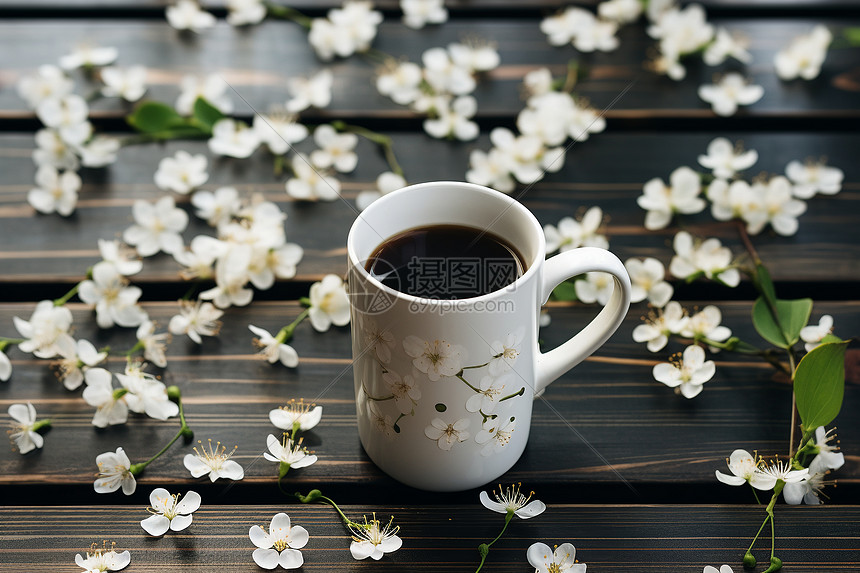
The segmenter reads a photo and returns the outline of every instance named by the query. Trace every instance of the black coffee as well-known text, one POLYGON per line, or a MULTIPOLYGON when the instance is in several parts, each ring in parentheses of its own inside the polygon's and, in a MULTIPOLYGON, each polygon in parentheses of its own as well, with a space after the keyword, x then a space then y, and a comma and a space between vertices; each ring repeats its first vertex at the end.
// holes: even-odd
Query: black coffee
POLYGON ((511 244, 497 235, 475 228, 457 225, 433 225, 410 229, 387 239, 375 249, 365 265, 366 270, 375 278, 390 288, 414 296, 433 299, 461 299, 479 296, 504 288, 512 283, 523 274, 526 268, 522 257, 511 244))

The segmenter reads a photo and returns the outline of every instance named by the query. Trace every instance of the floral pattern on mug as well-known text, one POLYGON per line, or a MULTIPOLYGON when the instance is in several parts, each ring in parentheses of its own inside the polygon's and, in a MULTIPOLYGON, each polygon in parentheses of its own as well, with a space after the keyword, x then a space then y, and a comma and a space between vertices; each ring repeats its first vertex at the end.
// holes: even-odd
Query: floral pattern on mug
POLYGON ((382 376, 383 380, 387 383, 392 394, 396 405, 401 414, 405 415, 409 415, 414 411, 414 407, 418 402, 421 397, 421 393, 417 383, 418 373, 414 371, 412 375, 406 375, 402 377, 394 371, 387 371, 382 376))
POLYGON ((405 352, 413 359, 412 363, 415 368, 426 374, 431 381, 437 381, 443 376, 447 377, 454 376, 461 371, 465 351, 463 347, 444 340, 435 339, 431 342, 420 338, 411 334, 403 340, 402 345, 405 352))
POLYGON ((500 451, 507 446, 510 441, 516 425, 515 418, 498 418, 489 418, 482 424, 482 428, 475 437, 475 441, 479 444, 485 444, 481 451, 482 456, 488 456, 500 451))
POLYGON ((470 424, 470 420, 466 418, 459 419, 452 423, 447 423, 439 418, 434 418, 424 431, 426 437, 437 442, 438 447, 442 450, 450 451, 455 443, 467 441, 470 437, 470 433, 467 430, 470 424))

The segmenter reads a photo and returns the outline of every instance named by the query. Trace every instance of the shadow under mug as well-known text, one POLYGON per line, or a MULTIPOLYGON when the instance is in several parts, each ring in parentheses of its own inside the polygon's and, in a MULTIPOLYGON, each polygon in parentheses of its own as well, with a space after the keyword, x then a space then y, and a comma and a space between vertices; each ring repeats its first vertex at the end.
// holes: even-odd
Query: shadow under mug
POLYGON ((411 486, 431 491, 458 491, 478 487, 496 479, 513 466, 524 450, 528 439, 533 400, 545 387, 595 351, 614 333, 628 311, 631 285, 623 264, 609 251, 593 248, 573 249, 546 260, 545 238, 541 225, 530 211, 509 196, 488 188, 461 182, 430 182, 407 187, 377 199, 355 220, 348 237, 348 288, 351 307, 354 380, 359 437, 367 454, 380 469, 397 480, 411 486), (466 226, 487 230, 505 239, 521 253, 528 269, 510 285, 485 295, 467 299, 437 300, 415 297, 387 287, 368 274, 364 263, 381 243, 396 234, 417 227, 437 224, 466 226), (538 348, 538 313, 555 286, 567 279, 593 270, 612 274, 615 288, 607 305, 585 328, 559 347, 543 354, 538 348))

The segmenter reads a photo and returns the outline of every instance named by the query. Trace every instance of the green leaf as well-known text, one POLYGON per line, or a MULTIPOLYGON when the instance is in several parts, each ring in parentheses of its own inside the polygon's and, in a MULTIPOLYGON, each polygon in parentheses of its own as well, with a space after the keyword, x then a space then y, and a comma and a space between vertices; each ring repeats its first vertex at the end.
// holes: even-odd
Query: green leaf
POLYGON ((126 118, 128 124, 139 131, 145 133, 152 133, 169 131, 173 127, 185 124, 185 119, 172 107, 163 103, 152 101, 146 101, 139 104, 135 109, 133 113, 126 118))
POLYGON ((220 120, 225 118, 225 115, 218 109, 202 97, 198 97, 195 102, 193 108, 193 118, 206 127, 211 132, 213 126, 220 120))
POLYGON ((765 300, 775 305, 776 299, 775 289, 768 270, 763 264, 758 264, 756 267, 756 278, 758 289, 765 298, 765 300))
POLYGON ((573 281, 565 281, 556 286, 552 293, 553 299, 561 301, 577 301, 578 299, 576 295, 575 287, 573 281))
POLYGON ((844 360, 848 341, 822 344, 805 355, 796 368, 794 379, 794 390, 797 406, 804 428, 808 432, 818 427, 830 424, 840 411, 843 399, 845 376, 844 360))
POLYGON ((799 339, 800 330, 807 325, 813 304, 811 299, 783 300, 776 300, 775 304, 778 320, 774 318, 773 314, 763 296, 755 301, 752 311, 752 320, 757 331, 765 340, 781 348, 791 348, 799 339))
POLYGON ((860 46, 860 27, 851 27, 843 29, 843 36, 848 42, 851 46, 860 46))

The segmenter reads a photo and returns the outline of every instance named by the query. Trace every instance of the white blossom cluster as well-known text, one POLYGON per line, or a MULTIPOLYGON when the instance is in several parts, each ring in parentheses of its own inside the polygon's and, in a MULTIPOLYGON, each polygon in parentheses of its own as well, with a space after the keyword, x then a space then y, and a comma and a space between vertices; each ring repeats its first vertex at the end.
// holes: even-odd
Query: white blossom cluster
POLYGON ((357 52, 363 52, 369 49, 371 44, 377 33, 377 29, 383 18, 381 13, 374 10, 372 2, 360 0, 348 0, 339 8, 331 9, 328 13, 326 18, 313 18, 308 38, 311 45, 320 59, 327 61, 332 60, 335 56, 342 57, 347 57, 357 52))
POLYGON ((753 166, 759 157, 754 150, 745 151, 725 138, 716 138, 708 146, 707 153, 698 157, 700 165, 712 171, 714 180, 705 187, 702 182, 702 175, 688 167, 680 167, 672 172, 668 185, 658 178, 651 179, 643 186, 643 195, 637 198, 638 205, 646 210, 645 227, 650 230, 662 229, 668 226, 675 214, 693 214, 702 212, 710 200, 712 217, 720 221, 739 219, 745 221, 749 234, 759 234, 768 224, 778 235, 789 236, 795 234, 798 228, 797 218, 807 210, 805 200, 819 194, 833 195, 840 192, 844 175, 840 169, 828 166, 823 162, 806 162, 792 161, 786 166, 785 176, 777 175, 748 182, 739 178, 738 173, 753 166))
POLYGON ((154 419, 165 420, 179 413, 178 405, 169 399, 165 384, 151 374, 144 372, 140 365, 129 363, 122 374, 117 373, 113 374, 104 368, 90 368, 85 375, 86 386, 82 396, 89 405, 97 408, 91 424, 97 427, 104 428, 108 426, 126 423, 129 411, 146 415, 154 419), (112 381, 114 377, 121 383, 119 388, 114 387, 112 381))
POLYGON ((380 72, 376 80, 376 87, 380 93, 400 105, 408 105, 415 111, 429 116, 422 126, 431 137, 471 140, 478 136, 479 128, 472 120, 477 110, 477 101, 470 95, 477 86, 476 75, 497 68, 501 60, 494 46, 487 44, 452 43, 446 48, 438 47, 429 49, 422 54, 422 67, 412 62, 389 60, 380 72))
MULTIPOLYGON (((581 247, 609 248, 609 242, 606 236, 598 232, 603 225, 603 212, 598 206, 590 207, 578 220, 571 217, 565 217, 556 225, 544 225, 547 255, 557 251, 564 252, 581 247)), ((665 279, 665 267, 659 260, 650 257, 642 259, 631 258, 624 263, 631 280, 631 302, 647 301, 655 307, 662 307, 668 303, 675 290, 665 279)), ((599 272, 590 272, 574 281, 575 292, 578 300, 587 303, 597 303, 606 305, 614 289, 614 282, 610 274, 599 272)))
POLYGON ((549 69, 543 68, 528 73, 523 80, 529 96, 526 106, 517 116, 518 136, 507 128, 497 127, 489 134, 493 146, 489 152, 474 150, 470 156, 470 167, 466 174, 467 181, 492 187, 508 194, 515 188, 516 183, 531 184, 541 180, 546 172, 555 172, 563 168, 566 150, 564 145, 568 138, 578 142, 588 140, 589 134, 602 132, 605 128, 605 121, 599 113, 569 93, 554 88, 554 81, 549 69))
POLYGON ((92 168, 103 167, 114 162, 121 143, 117 138, 105 135, 97 135, 88 119, 89 106, 83 97, 74 93, 75 84, 70 74, 80 68, 95 72, 101 83, 99 93, 105 97, 119 97, 129 101, 138 101, 146 91, 146 69, 140 66, 121 68, 111 66, 118 57, 118 51, 111 47, 84 47, 59 58, 59 66, 47 64, 39 67, 35 74, 23 77, 17 84, 17 91, 44 126, 35 135, 36 147, 32 156, 37 168, 36 185, 28 194, 27 199, 32 207, 42 213, 58 213, 65 217, 74 212, 82 182, 76 172, 81 166, 92 168))
POLYGON ((615 50, 620 45, 616 35, 619 25, 634 21, 638 18, 642 10, 642 4, 636 0, 611 0, 598 5, 598 16, 591 12, 582 8, 571 6, 543 20, 540 25, 541 31, 548 36, 548 42, 555 47, 570 44, 580 52, 588 53, 596 51, 606 52, 615 50))
POLYGON ((814 27, 810 33, 793 39, 791 44, 776 54, 774 62, 776 73, 781 80, 792 80, 798 78, 809 80, 816 78, 820 73, 822 64, 826 58, 828 48, 833 40, 832 33, 823 24, 814 27))
POLYGON ((407 26, 414 29, 420 29, 429 24, 440 24, 446 22, 448 18, 448 12, 444 4, 444 0, 400 0, 399 4, 403 14, 403 23, 407 26))

